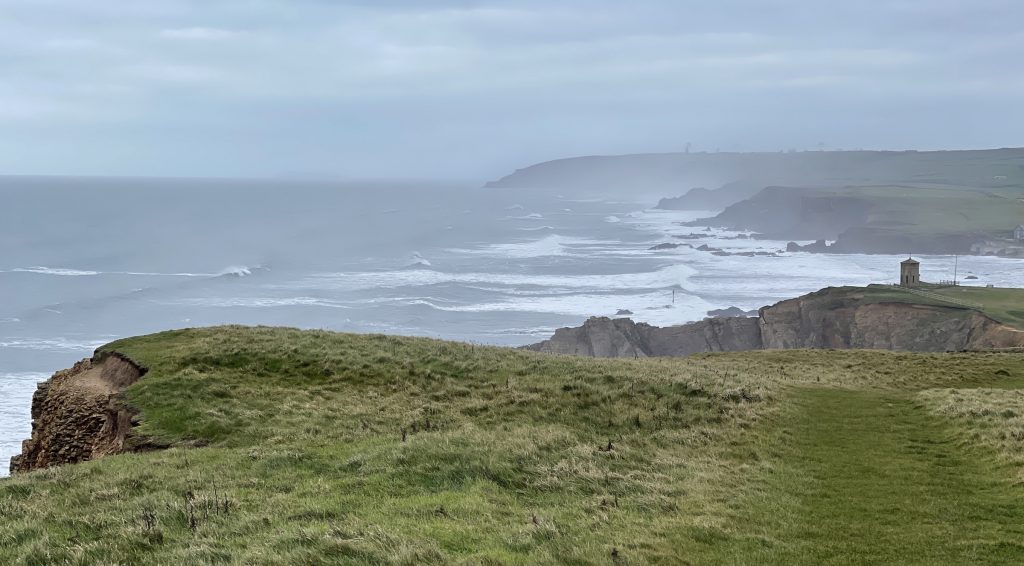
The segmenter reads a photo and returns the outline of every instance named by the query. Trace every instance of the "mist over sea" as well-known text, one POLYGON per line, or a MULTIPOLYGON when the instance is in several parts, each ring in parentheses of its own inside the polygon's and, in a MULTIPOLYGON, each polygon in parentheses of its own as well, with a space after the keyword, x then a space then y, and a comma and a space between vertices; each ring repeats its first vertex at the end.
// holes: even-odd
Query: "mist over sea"
MULTIPOLYGON (((30 430, 30 401, 37 382, 91 354, 95 347, 118 338, 174 328, 238 323, 426 336, 512 346, 539 341, 560 327, 578 325, 591 315, 613 316, 628 309, 632 318, 662 326, 702 319, 708 310, 733 306, 752 309, 827 286, 893 281, 899 258, 893 256, 786 254, 785 243, 738 238, 738 234, 677 225, 706 213, 649 211, 656 199, 616 200, 578 198, 553 192, 494 190, 449 185, 124 179, 0 178, 0 475, 30 430), (770 251, 778 257, 722 255, 692 249, 703 244, 729 252, 770 251), (674 249, 650 250, 665 241, 682 245, 674 249)), ((975 274, 972 284, 1020 285, 1019 263, 1010 259, 960 257, 959 275, 975 274)), ((924 279, 951 279, 954 259, 924 257, 924 279)))

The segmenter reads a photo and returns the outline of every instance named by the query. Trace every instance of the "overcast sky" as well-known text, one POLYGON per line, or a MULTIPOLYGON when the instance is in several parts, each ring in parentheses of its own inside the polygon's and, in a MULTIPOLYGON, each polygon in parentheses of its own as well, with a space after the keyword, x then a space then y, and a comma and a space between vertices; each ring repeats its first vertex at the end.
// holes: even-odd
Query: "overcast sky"
POLYGON ((276 176, 297 174, 349 177, 489 179, 533 162, 573 155, 682 150, 689 141, 695 150, 773 150, 795 148, 968 148, 1024 145, 1024 3, 1019 0, 905 0, 842 2, 827 0, 140 0, 0 0, 0 174, 97 174, 199 176, 276 176))

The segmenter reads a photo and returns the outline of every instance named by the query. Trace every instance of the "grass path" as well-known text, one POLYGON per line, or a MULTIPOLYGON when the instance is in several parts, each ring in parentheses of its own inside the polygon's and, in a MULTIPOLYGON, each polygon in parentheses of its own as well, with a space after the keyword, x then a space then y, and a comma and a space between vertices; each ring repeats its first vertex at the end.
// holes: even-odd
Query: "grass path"
POLYGON ((713 562, 736 564, 1024 564, 1024 501, 1019 488, 1010 486, 1009 473, 984 454, 975 454, 958 444, 947 425, 915 404, 911 393, 873 390, 852 391, 827 388, 801 388, 794 390, 791 407, 782 418, 776 436, 763 449, 773 451, 772 460, 779 462, 762 475, 752 496, 739 503, 737 513, 749 535, 733 539, 729 550, 710 547, 713 562))

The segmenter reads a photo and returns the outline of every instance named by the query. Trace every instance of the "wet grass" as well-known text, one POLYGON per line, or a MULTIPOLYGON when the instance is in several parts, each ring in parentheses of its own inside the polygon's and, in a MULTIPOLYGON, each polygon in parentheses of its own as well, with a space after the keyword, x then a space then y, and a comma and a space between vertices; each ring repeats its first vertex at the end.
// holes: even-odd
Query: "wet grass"
MULTIPOLYGON (((0 480, 0 563, 21 564, 283 564, 306 563, 397 564, 596 564, 814 562, 849 556, 875 536, 883 549, 868 557, 905 557, 898 547, 945 533, 942 518, 958 509, 941 501, 943 491, 962 499, 981 514, 950 514, 973 540, 1003 541, 1017 517, 999 498, 1018 503, 1016 491, 999 487, 1013 472, 975 459, 960 442, 937 444, 933 455, 913 453, 918 427, 922 446, 958 433, 960 426, 908 401, 921 389, 993 385, 1024 376, 1024 358, 1010 354, 898 354, 882 352, 776 351, 655 360, 600 360, 562 357, 431 340, 263 328, 226 327, 171 332, 121 341, 105 347, 130 356, 151 370, 127 395, 143 414, 142 432, 172 444, 172 450, 117 457, 0 480), (908 495, 904 520, 926 523, 903 534, 860 524, 887 515, 876 506, 916 485, 924 496, 919 509, 908 495), (880 463, 851 476, 846 468, 870 456, 880 461, 905 451, 908 474, 897 484, 880 463), (835 545, 812 552, 827 536, 814 526, 823 521, 837 523, 835 545), (949 472, 929 484, 933 465, 954 462, 949 472), (829 514, 833 487, 843 505, 829 514), (877 490, 858 504, 857 495, 869 488, 877 490)), ((966 556, 957 545, 943 543, 926 557, 951 563, 966 556)), ((978 556, 1002 558, 991 548, 978 556)))
POLYGON ((1024 558, 1024 513, 1022 491, 1010 483, 1006 468, 984 451, 958 444, 955 426, 924 409, 910 393, 890 390, 845 390, 827 387, 795 388, 785 412, 774 425, 769 442, 779 452, 776 460, 761 471, 735 508, 737 533, 705 546, 700 563, 727 564, 1019 564, 1024 558))

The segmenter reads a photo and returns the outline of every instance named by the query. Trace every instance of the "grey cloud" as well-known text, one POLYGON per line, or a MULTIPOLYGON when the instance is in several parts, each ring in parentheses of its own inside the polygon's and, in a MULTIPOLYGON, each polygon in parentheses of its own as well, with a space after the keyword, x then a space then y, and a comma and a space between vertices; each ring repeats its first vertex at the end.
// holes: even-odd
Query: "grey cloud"
POLYGON ((1022 4, 1007 0, 909 0, 845 3, 798 0, 722 0, 714 2, 575 0, 414 1, 156 0, 133 2, 58 0, 0 0, 0 172, 214 175, 265 175, 306 169, 355 176, 495 176, 533 160, 580 153, 675 150, 689 141, 707 149, 772 149, 816 146, 820 140, 834 147, 950 147, 1016 145, 1024 122, 1017 99, 1024 94, 1022 4))

